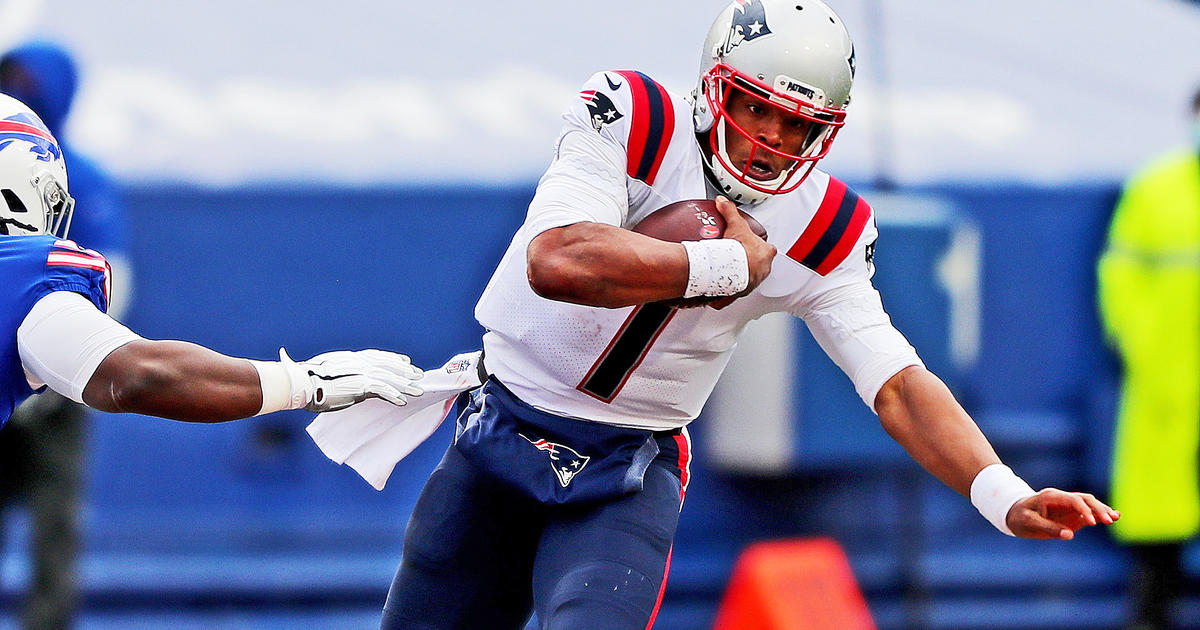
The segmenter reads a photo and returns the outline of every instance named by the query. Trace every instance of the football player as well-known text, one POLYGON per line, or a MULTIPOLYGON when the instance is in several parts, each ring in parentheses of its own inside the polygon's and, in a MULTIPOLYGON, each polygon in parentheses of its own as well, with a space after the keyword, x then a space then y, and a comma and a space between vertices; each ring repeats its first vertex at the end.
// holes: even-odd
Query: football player
POLYGON ((973 421, 892 324, 872 283, 870 253, 878 234, 870 205, 842 182, 816 168, 845 122, 855 62, 852 40, 840 18, 819 0, 735 0, 717 17, 704 43, 699 81, 690 99, 672 93, 641 71, 607 71, 594 74, 569 106, 555 152, 522 224, 476 306, 476 317, 483 326, 485 384, 458 398, 456 439, 428 481, 408 526, 401 563, 383 611, 383 629, 520 629, 534 610, 543 629, 641 630, 652 626, 664 591, 673 538, 686 490, 691 452, 686 425, 699 414, 746 323, 769 312, 786 311, 801 318, 895 439, 926 469, 972 501, 989 521, 1008 535, 1069 540, 1081 526, 1113 522, 1119 514, 1090 495, 1050 489, 1035 492, 1003 464, 973 421), (629 230, 648 214, 675 201, 714 198, 728 226, 723 238, 679 244, 658 240, 629 230), (665 308, 658 302, 682 298, 725 300, 699 308, 665 308), (739 206, 766 227, 767 242, 755 236, 737 211, 739 206))
POLYGON ((279 362, 257 361, 231 357, 184 341, 144 339, 105 314, 110 288, 109 268, 102 255, 66 240, 74 204, 69 194, 66 168, 59 145, 44 124, 24 103, 0 94, 0 300, 0 427, 6 422, 17 404, 47 386, 64 396, 103 411, 139 413, 192 422, 222 422, 288 409, 327 411, 343 408, 373 397, 399 405, 423 392, 416 383, 422 374, 406 356, 378 350, 328 352, 303 362, 293 362, 281 348, 279 362))

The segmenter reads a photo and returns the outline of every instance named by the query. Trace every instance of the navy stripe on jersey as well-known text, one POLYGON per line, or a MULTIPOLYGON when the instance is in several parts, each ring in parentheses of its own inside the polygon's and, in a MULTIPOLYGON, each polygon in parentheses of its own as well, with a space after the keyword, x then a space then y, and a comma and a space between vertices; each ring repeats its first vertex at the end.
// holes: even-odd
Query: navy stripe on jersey
POLYGON ((847 188, 844 196, 831 223, 810 252, 800 263, 815 270, 828 257, 845 232, 851 221, 860 198, 853 190, 847 188))
POLYGON ((799 238, 787 252, 787 256, 822 275, 826 275, 844 261, 863 232, 871 214, 871 208, 861 197, 842 182, 831 177, 826 193, 815 215, 799 238))
POLYGON ((654 342, 677 311, 664 303, 648 303, 635 308, 604 352, 578 386, 578 390, 604 402, 611 402, 646 355, 654 342))
POLYGON ((648 184, 652 184, 663 161, 670 139, 674 132, 674 110, 665 89, 643 73, 636 71, 617 71, 616 73, 625 78, 631 89, 633 107, 627 151, 627 171, 629 175, 648 184))

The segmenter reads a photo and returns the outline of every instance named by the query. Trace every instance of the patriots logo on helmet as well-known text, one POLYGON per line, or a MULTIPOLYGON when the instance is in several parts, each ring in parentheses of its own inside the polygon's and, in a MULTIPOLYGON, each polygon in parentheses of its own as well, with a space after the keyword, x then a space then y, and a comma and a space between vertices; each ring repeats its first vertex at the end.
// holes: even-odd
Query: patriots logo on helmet
POLYGON ((548 453, 551 466, 562 487, 566 488, 584 468, 590 460, 590 456, 584 456, 569 447, 542 439, 532 439, 525 435, 518 433, 523 438, 528 441, 537 449, 548 453))
POLYGON ((32 144, 30 151, 36 154, 39 161, 50 162, 56 159, 61 159, 62 153, 57 143, 47 128, 36 118, 22 113, 0 120, 0 151, 16 140, 22 140, 32 144))
POLYGON ((596 131, 600 131, 604 125, 613 123, 623 117, 611 100, 605 93, 592 90, 582 90, 579 97, 586 102, 589 110, 592 125, 596 131))
POLYGON ((737 0, 738 7, 735 7, 732 17, 729 31, 719 51, 719 55, 725 55, 744 42, 750 41, 772 33, 767 23, 766 12, 760 0, 737 0))

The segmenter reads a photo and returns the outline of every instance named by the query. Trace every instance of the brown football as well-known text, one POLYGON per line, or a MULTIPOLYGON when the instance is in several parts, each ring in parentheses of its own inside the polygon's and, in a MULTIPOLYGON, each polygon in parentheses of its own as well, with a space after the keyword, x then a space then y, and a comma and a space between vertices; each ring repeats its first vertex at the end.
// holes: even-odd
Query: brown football
MULTIPOLYGON (((715 201, 704 199, 678 201, 667 205, 651 213, 633 227, 633 231, 666 241, 674 242, 704 240, 722 237, 725 229, 725 219, 717 209, 715 201)), ((765 240, 767 234, 761 223, 745 212, 738 210, 747 221, 753 232, 765 240)))
MULTIPOLYGON (((700 199, 677 201, 652 212, 633 227, 633 231, 662 240, 671 242, 694 241, 721 238, 724 233, 726 222, 713 200, 700 199)), ((667 300, 663 303, 678 308, 691 308, 710 306, 720 309, 732 302, 734 297, 694 297, 667 300)), ((768 234, 760 222, 746 212, 738 210, 755 234, 766 240, 768 234)))

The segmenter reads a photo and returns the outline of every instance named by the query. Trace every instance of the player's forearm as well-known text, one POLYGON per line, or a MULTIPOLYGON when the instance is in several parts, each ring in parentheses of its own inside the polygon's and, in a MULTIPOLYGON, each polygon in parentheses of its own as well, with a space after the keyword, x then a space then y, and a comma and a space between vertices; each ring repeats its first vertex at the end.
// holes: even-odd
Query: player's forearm
POLYGON ((528 250, 528 271, 531 288, 541 296, 555 300, 611 308, 681 297, 687 287, 689 270, 688 257, 682 245, 662 241, 612 226, 595 223, 579 223, 543 232, 532 241, 528 250))
POLYGON ((226 356, 198 345, 180 341, 159 341, 141 340, 126 344, 114 351, 101 362, 83 392, 84 403, 103 411, 139 413, 192 422, 220 422, 254 416, 262 407, 262 391, 258 372, 249 361, 226 356))
POLYGON ((942 381, 925 368, 914 366, 905 369, 890 379, 880 391, 876 399, 876 410, 885 429, 924 468, 944 483, 964 496, 970 496, 970 488, 975 475, 986 466, 1001 462, 989 442, 942 381))

